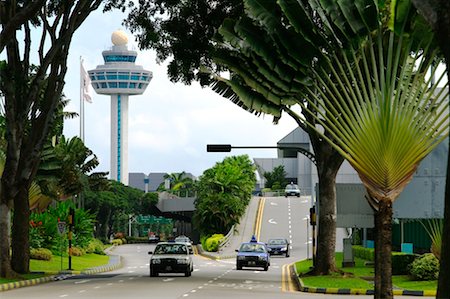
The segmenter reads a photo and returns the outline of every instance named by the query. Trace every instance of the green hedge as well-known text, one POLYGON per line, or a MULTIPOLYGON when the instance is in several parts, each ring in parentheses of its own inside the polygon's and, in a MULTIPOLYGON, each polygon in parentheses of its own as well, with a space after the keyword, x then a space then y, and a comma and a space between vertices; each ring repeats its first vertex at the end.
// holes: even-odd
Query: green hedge
POLYGON ((52 258, 52 253, 49 249, 43 248, 31 248, 30 251, 30 257, 31 259, 40 260, 50 261, 52 258))
MULTIPOLYGON (((415 260, 416 256, 413 254, 409 254, 401 252, 392 252, 392 275, 403 275, 408 274, 408 268, 411 263, 415 260)), ((375 255, 374 248, 367 248, 357 245, 352 246, 354 256, 368 261, 374 261, 375 255)))
POLYGON ((126 239, 128 244, 147 243, 149 242, 149 241, 148 237, 130 237, 128 236, 124 239, 126 239))
POLYGON ((219 243, 222 238, 224 238, 224 235, 222 234, 215 234, 209 237, 202 237, 201 240, 202 244, 202 248, 206 251, 211 252, 217 252, 219 248, 219 243))

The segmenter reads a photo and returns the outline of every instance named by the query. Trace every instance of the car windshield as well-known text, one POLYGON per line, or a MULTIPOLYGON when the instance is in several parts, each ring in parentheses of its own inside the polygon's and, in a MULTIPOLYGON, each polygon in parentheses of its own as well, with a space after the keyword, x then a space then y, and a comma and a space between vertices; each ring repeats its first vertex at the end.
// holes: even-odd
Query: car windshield
POLYGON ((292 184, 290 184, 286 186, 286 189, 290 190, 294 190, 298 189, 298 185, 292 184))
POLYGON ((268 244, 271 245, 286 245, 287 243, 288 242, 284 239, 272 239, 268 241, 268 244))
POLYGON ((183 244, 159 244, 155 249, 154 253, 157 254, 187 254, 187 249, 185 245, 183 244))
POLYGON ((255 244, 245 243, 247 244, 242 244, 239 250, 241 252, 262 252, 260 253, 266 252, 265 248, 263 245, 259 244, 255 244))

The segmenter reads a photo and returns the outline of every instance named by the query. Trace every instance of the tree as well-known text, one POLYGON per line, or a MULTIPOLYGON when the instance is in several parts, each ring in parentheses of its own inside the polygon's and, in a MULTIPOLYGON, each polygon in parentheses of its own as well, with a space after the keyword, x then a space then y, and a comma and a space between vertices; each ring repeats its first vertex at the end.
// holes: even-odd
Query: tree
POLYGON ((28 244, 29 224, 28 190, 37 172, 41 152, 51 126, 55 119, 54 115, 64 86, 64 79, 67 69, 67 57, 73 34, 89 15, 93 11, 97 9, 103 1, 99 0, 80 0, 78 1, 2 1, 0 8, 2 30, 1 34, 0 49, 5 49, 7 60, 0 64, 0 88, 5 100, 6 137, 7 145, 5 167, 1 182, 0 223, 0 276, 7 277, 14 276, 14 271, 26 274, 29 270, 29 248, 28 244), (31 26, 35 26, 42 30, 41 40, 36 42, 39 66, 35 68, 31 64, 32 55, 31 26), (14 204, 14 211, 12 237, 12 260, 10 256, 9 227, 8 220, 14 204), (21 37, 19 31, 23 37, 24 43, 17 42, 21 37), (26 13, 26 18, 20 16, 26 13))
POLYGON ((233 225, 239 223, 241 217, 244 213, 250 199, 252 191, 256 182, 255 169, 247 155, 235 156, 225 158, 222 162, 218 163, 212 168, 206 170, 200 177, 197 186, 197 198, 195 203, 196 209, 194 216, 194 223, 202 234, 227 233, 233 225))
MULTIPOLYGON (((328 69, 319 69, 314 72, 318 80, 314 87, 308 89, 307 103, 301 107, 307 110, 311 109, 317 122, 333 136, 332 140, 323 135, 350 163, 358 173, 368 193, 368 200, 375 213, 375 298, 393 298, 392 289, 392 268, 391 253, 392 231, 392 204, 412 178, 421 160, 449 135, 448 88, 448 82, 444 85, 444 89, 437 93, 436 85, 429 87, 430 80, 425 77, 434 61, 438 59, 437 52, 432 45, 433 37, 432 32, 418 45, 414 43, 414 30, 405 30, 407 24, 415 29, 420 19, 407 7, 396 7, 388 23, 391 30, 386 32, 382 25, 384 21, 380 19, 380 26, 373 36, 369 35, 364 47, 344 49, 330 54, 329 64, 336 66, 333 74, 329 76, 328 69), (341 94, 336 92, 338 88, 346 92, 341 94), (318 110, 322 111, 320 115, 314 114, 318 110)), ((437 84, 443 82, 444 74, 437 78, 437 84)), ((317 128, 316 124, 307 123, 319 132, 322 128, 317 128)))
MULTIPOLYGON (((168 66, 168 74, 172 81, 181 81, 189 85, 193 80, 199 80, 202 85, 208 85, 214 82, 213 90, 228 98, 242 108, 257 115, 264 113, 273 115, 275 124, 284 110, 308 133, 315 153, 308 153, 316 163, 319 176, 319 201, 320 209, 316 266, 315 271, 325 274, 336 270, 334 255, 336 240, 336 227, 335 178, 343 160, 339 153, 327 143, 314 131, 305 126, 302 117, 288 107, 296 103, 295 97, 302 86, 310 79, 308 73, 302 70, 313 61, 308 41, 313 41, 317 43, 313 49, 320 54, 320 46, 327 43, 320 35, 310 36, 315 31, 314 14, 312 8, 305 11, 298 5, 293 5, 291 13, 298 13, 297 22, 289 29, 283 28, 282 36, 277 37, 272 30, 270 21, 282 19, 280 8, 275 1, 244 1, 234 0, 215 2, 198 0, 181 2, 165 1, 148 1, 140 3, 139 7, 132 10, 126 22, 132 32, 136 32, 140 47, 156 49, 159 61, 173 57, 168 66), (280 47, 260 48, 265 57, 259 57, 254 64, 241 64, 254 74, 259 69, 264 73, 255 79, 264 81, 261 93, 255 92, 254 85, 247 89, 242 86, 243 78, 236 75, 237 70, 233 67, 243 61, 235 60, 225 64, 222 59, 227 52, 223 47, 218 47, 218 42, 224 39, 223 34, 218 34, 218 29, 227 18, 236 19, 245 16, 243 3, 256 7, 261 18, 256 21, 264 24, 269 33, 259 30, 252 41, 255 48, 261 47, 261 39, 269 39, 271 43, 277 42, 280 47), (212 78, 210 73, 220 73, 223 69, 232 71, 233 75, 231 80, 217 82, 218 77, 212 78), (279 83, 284 83, 282 94, 270 92, 275 86, 277 91, 281 88, 274 84, 274 80, 279 83), (306 24, 299 34, 295 34, 304 19, 306 24), (267 59, 266 65, 259 58, 267 59), (230 88, 229 84, 234 84, 234 91, 230 88), (293 52, 290 46, 297 46, 293 52), (271 79, 267 80, 266 75, 271 75, 271 79)), ((256 50, 250 53, 251 44, 244 43, 250 55, 262 54, 256 50)), ((280 1, 286 3, 290 1, 280 1)))
MULTIPOLYGON (((438 43, 445 58, 446 67, 448 80, 450 81, 450 46, 448 42, 450 39, 450 2, 446 0, 412 0, 412 2, 420 14, 424 16, 425 19, 434 31, 438 43)), ((450 252, 450 153, 449 151, 447 169, 447 174, 445 194, 444 219, 441 252, 450 252)), ((450 286, 448 282, 450 279, 450 255, 443 254, 440 260, 440 268, 437 292, 437 298, 450 298, 450 286)))
POLYGON ((283 165, 281 165, 276 167, 271 171, 273 172, 266 172, 265 171, 264 176, 266 180, 265 187, 268 188, 276 189, 280 189, 285 186, 287 182, 286 177, 287 174, 285 170, 283 165))

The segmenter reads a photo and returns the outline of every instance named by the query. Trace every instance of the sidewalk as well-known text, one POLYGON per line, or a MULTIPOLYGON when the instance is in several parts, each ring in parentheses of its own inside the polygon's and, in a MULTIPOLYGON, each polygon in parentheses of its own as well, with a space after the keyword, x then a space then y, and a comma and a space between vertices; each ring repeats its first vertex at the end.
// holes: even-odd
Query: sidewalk
POLYGON ((116 246, 112 246, 105 250, 105 253, 110 256, 108 264, 79 271, 68 271, 50 272, 46 272, 46 274, 50 274, 50 276, 32 279, 13 282, 0 284, 0 292, 23 287, 30 286, 53 281, 63 280, 75 275, 84 274, 92 274, 106 272, 114 270, 120 268, 122 265, 121 257, 117 255, 111 255, 110 253, 114 248, 116 246))

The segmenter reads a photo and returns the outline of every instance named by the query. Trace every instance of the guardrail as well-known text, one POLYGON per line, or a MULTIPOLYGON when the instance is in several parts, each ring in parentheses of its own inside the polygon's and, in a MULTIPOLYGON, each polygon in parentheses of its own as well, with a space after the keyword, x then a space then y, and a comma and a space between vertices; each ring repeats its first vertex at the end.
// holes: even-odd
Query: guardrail
POLYGON ((224 247, 228 246, 232 235, 234 234, 235 225, 233 225, 225 237, 221 239, 219 243, 219 247, 218 251, 221 251, 224 247))

